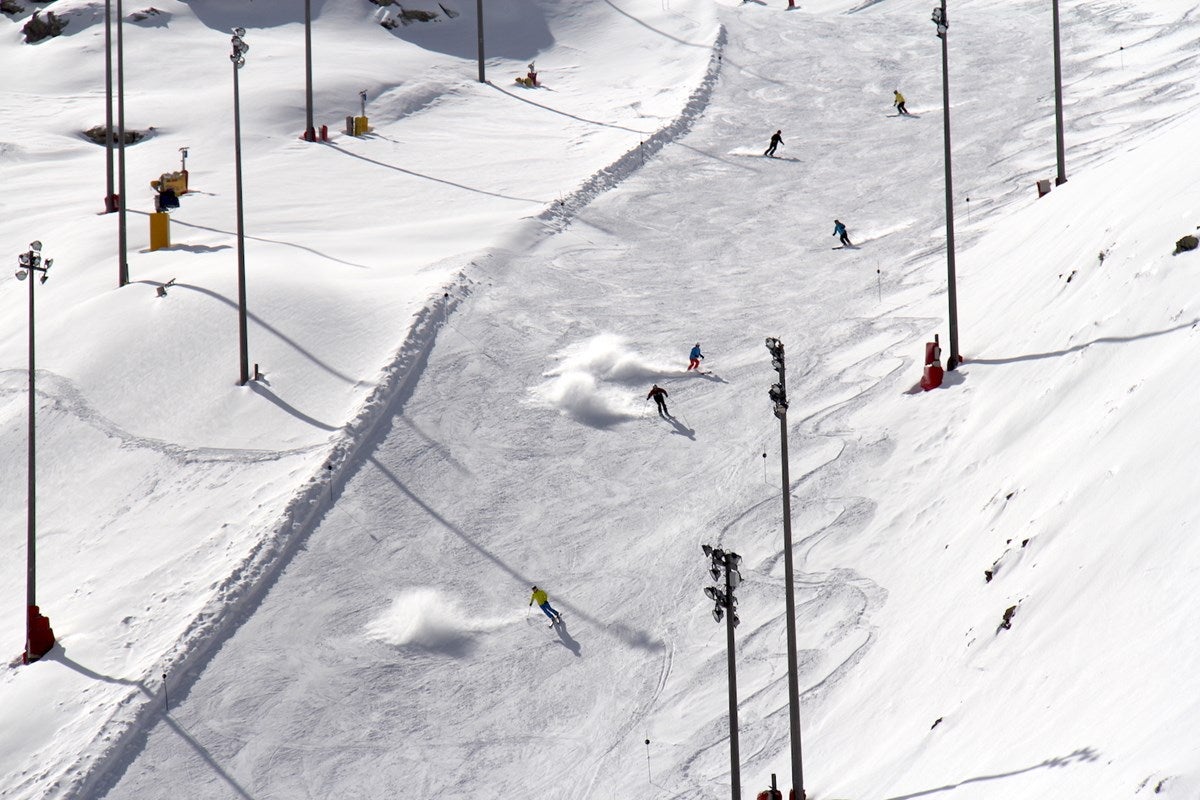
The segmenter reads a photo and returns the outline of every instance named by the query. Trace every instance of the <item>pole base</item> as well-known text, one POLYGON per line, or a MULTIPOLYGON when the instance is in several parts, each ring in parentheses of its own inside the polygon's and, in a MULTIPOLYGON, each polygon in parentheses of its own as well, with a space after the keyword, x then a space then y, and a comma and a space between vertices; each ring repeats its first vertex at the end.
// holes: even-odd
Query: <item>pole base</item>
POLYGON ((48 618, 40 613, 39 606, 27 606, 27 639, 25 652, 23 658, 23 663, 27 664, 38 660, 48 653, 54 646, 56 641, 48 618))
POLYGON ((105 201, 105 213, 113 213, 119 210, 119 196, 115 194, 106 196, 105 201))

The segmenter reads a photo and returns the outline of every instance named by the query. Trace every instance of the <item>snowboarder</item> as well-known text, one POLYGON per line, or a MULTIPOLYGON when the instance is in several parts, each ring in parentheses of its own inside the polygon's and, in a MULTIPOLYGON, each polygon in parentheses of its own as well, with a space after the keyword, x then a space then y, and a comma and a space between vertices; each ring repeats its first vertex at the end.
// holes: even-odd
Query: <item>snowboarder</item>
POLYGON ((691 350, 689 356, 690 361, 686 371, 690 371, 694 369, 699 370, 700 362, 704 357, 701 351, 700 343, 698 341, 691 350))
POLYGON ((845 225, 840 220, 834 219, 835 227, 832 235, 838 235, 843 246, 852 246, 850 239, 849 239, 845 225))
POLYGON ((664 398, 669 396, 666 390, 660 387, 655 384, 647 395, 647 399, 653 398, 657 405, 660 416, 666 417, 670 417, 664 398))
POLYGON ((557 623, 562 621, 561 614, 553 609, 548 599, 547 593, 534 585, 532 588, 532 593, 529 605, 532 606, 534 602, 538 603, 539 607, 550 619, 552 623, 557 623))
POLYGON ((910 115, 905 106, 906 101, 903 95, 902 95, 897 88, 894 92, 894 105, 897 109, 899 115, 910 115))
POLYGON ((784 143, 781 134, 781 130, 778 130, 772 135, 769 146, 764 153, 764 156, 774 156, 777 146, 784 143))

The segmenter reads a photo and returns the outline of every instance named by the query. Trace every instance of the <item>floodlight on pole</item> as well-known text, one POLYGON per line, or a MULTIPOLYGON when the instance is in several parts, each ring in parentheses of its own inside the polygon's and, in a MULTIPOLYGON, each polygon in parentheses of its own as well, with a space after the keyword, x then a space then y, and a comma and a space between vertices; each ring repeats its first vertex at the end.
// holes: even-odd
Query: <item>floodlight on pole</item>
POLYGON ((28 387, 27 492, 27 597, 26 632, 23 660, 26 664, 39 660, 55 645, 55 638, 47 617, 41 614, 36 597, 36 499, 35 370, 35 283, 46 283, 54 259, 43 259, 41 242, 36 240, 30 243, 28 251, 19 255, 16 277, 20 280, 29 279, 28 310, 28 387), (34 273, 41 273, 38 281, 33 280, 34 273))
POLYGON ((948 17, 946 9, 946 0, 941 0, 941 6, 933 8, 932 19, 936 26, 937 35, 941 40, 943 84, 945 203, 946 208, 948 296, 949 312, 949 338, 950 350, 946 370, 953 371, 961 361, 958 340, 953 199, 951 156, 950 114, 948 76, 948 17))
POLYGON ((245 385, 250 379, 249 368, 246 299, 246 288, 242 170, 240 124, 239 69, 245 65, 245 55, 250 48, 244 40, 245 28, 237 27, 232 30, 230 59, 233 66, 235 156, 236 209, 237 219, 236 227, 237 237, 238 285, 239 335, 240 365, 239 385, 245 385))
POLYGON ((741 558, 738 554, 704 544, 702 548, 706 558, 710 559, 710 572, 714 581, 719 579, 723 570, 725 577, 725 587, 713 586, 705 587, 704 594, 715 603, 711 613, 715 622, 720 623, 724 620, 726 624, 727 642, 731 775, 731 791, 733 800, 741 800, 740 769, 740 756, 739 751, 734 631, 740 621, 736 613, 737 601, 733 591, 741 582, 739 567, 741 558))
POLYGON ((797 641, 791 520, 787 417, 788 402, 786 392, 786 364, 784 343, 775 337, 766 337, 765 345, 771 356, 771 364, 778 374, 778 381, 769 388, 768 395, 773 405, 773 413, 780 423, 783 521, 783 536, 786 634, 787 643, 790 750, 793 792, 797 800, 805 800, 799 703, 797 641))

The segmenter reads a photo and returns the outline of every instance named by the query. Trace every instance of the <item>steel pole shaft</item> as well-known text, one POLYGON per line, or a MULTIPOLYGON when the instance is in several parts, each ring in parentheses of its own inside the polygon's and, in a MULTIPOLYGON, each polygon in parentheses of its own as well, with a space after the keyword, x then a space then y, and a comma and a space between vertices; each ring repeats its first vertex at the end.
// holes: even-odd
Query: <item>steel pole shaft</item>
MULTIPOLYGON (((947 361, 947 369, 953 371, 960 362, 958 335, 956 284, 954 222, 951 153, 950 113, 948 75, 948 31, 940 36, 942 43, 943 96, 944 118, 944 153, 947 255, 950 354, 947 361)), ((942 18, 946 20, 946 0, 941 0, 942 18)))
POLYGON ((731 765, 731 796, 733 800, 741 800, 740 765, 738 730, 736 673, 735 659, 733 587, 731 577, 732 566, 727 552, 725 558, 725 595, 727 603, 726 610, 727 648, 729 688, 730 751, 731 765))
MULTIPOLYGON (((29 290, 28 303, 28 381, 29 385, 28 408, 27 477, 27 606, 31 608, 37 605, 36 598, 36 458, 35 435, 35 320, 34 285, 37 280, 37 272, 31 268, 28 271, 29 290)), ((30 629, 31 615, 27 613, 27 628, 26 643, 30 641, 32 633, 30 629)), ((36 253, 31 250, 28 254, 32 266, 36 253)))
POLYGON ((306 63, 306 120, 305 137, 311 140, 315 138, 312 80, 312 50, 311 27, 311 0, 305 0, 305 41, 306 63))
POLYGON ((1060 43, 1059 8, 1058 0, 1053 0, 1052 6, 1053 22, 1053 46, 1055 89, 1056 139, 1057 172, 1056 185, 1061 185, 1067 182, 1065 163, 1065 146, 1063 122, 1062 88, 1060 43))
POLYGON ((105 212, 109 213, 115 210, 114 185, 113 121, 112 49, 112 33, 111 28, 112 0, 105 0, 105 81, 106 103, 105 139, 106 159, 106 185, 105 212))
MULTIPOLYGON (((798 800, 805 800, 802 758, 802 748, 799 705, 797 638, 794 587, 793 549, 791 528, 790 485, 787 420, 785 412, 780 419, 782 488, 784 539, 785 603, 787 634, 787 652, 791 753, 792 785, 798 800)), ((781 388, 784 387, 784 370, 780 369, 781 388)))
POLYGON ((483 0, 477 0, 477 28, 478 50, 478 82, 482 83, 486 82, 484 60, 484 33, 483 10, 483 0))
POLYGON ((239 69, 236 58, 233 62, 235 149, 235 183, 237 248, 240 370, 239 385, 245 385, 249 380, 249 368, 247 328, 243 201, 242 182, 242 164, 240 134, 240 106, 238 73, 239 69))
POLYGON ((123 46, 123 0, 117 0, 117 82, 118 144, 118 204, 117 202, 119 237, 119 286, 125 286, 130 281, 127 257, 127 239, 125 138, 123 46))

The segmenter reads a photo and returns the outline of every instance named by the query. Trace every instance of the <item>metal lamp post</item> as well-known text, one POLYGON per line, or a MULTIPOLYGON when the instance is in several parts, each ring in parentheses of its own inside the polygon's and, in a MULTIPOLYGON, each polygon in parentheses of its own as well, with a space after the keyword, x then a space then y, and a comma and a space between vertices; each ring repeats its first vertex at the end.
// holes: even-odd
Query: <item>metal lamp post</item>
POLYGON ((791 521, 787 418, 786 371, 784 344, 775 337, 768 337, 764 342, 772 357, 772 365, 778 373, 779 381, 770 388, 769 396, 773 403, 773 412, 780 422, 785 584, 785 598, 789 702, 789 717, 791 748, 790 752, 793 786, 796 799, 805 800, 799 703, 797 643, 791 521))
POLYGON ((1067 182, 1065 163, 1065 147, 1063 125, 1062 89, 1060 46, 1059 6, 1058 0, 1053 0, 1052 4, 1053 24, 1053 43, 1055 90, 1057 172, 1056 185, 1061 185, 1067 182))
POLYGON ((46 282, 53 259, 43 259, 41 254, 42 242, 34 241, 27 252, 20 254, 16 278, 29 281, 28 360, 29 397, 28 402, 27 505, 27 604, 26 637, 23 660, 27 664, 40 659, 54 646, 55 640, 48 618, 42 615, 36 600, 36 454, 35 423, 35 323, 34 284, 46 282))
POLYGON ((231 40, 232 50, 230 56, 233 67, 234 126, 235 140, 235 164, 237 232, 238 284, 239 307, 240 385, 245 385, 249 380, 249 365, 247 331, 246 292, 242 176, 240 129, 239 69, 245 64, 245 54, 250 48, 243 40, 246 29, 239 27, 233 29, 231 40))
POLYGON ((477 0, 477 38, 478 60, 478 82, 482 83, 486 83, 484 60, 484 33, 483 10, 483 0, 477 0))
POLYGON ((106 158, 106 182, 105 213, 111 213, 117 209, 114 185, 113 122, 112 50, 112 33, 111 28, 112 0, 105 0, 105 80, 106 102, 105 140, 106 158))
POLYGON ((117 0, 117 80, 118 176, 117 202, 118 220, 119 272, 119 288, 130 282, 127 258, 126 171, 125 149, 126 145, 124 107, 123 8, 122 0, 117 0))
POLYGON ((305 0, 305 41, 306 63, 306 125, 304 139, 310 142, 316 141, 316 133, 314 125, 312 81, 312 50, 311 27, 311 0, 305 0))
POLYGON ((724 619, 726 623, 729 693, 730 744, 732 795, 733 800, 740 800, 741 796, 737 706, 736 671, 734 655, 734 629, 740 621, 736 613, 736 599, 733 593, 742 580, 738 568, 742 558, 736 553, 707 545, 702 546, 705 556, 711 559, 710 573, 714 581, 719 579, 723 570, 725 579, 723 588, 711 586, 705 588, 704 592, 715 604, 712 613, 715 620, 719 623, 724 619))
POLYGON ((943 96, 944 120, 944 155, 947 249, 948 292, 949 312, 949 336, 950 350, 946 369, 951 371, 955 369, 961 360, 959 352, 958 339, 955 262, 955 252, 951 155, 950 115, 948 78, 948 18, 946 10, 946 0, 941 0, 941 6, 933 8, 932 19, 937 28, 937 35, 941 40, 942 48, 943 96))

